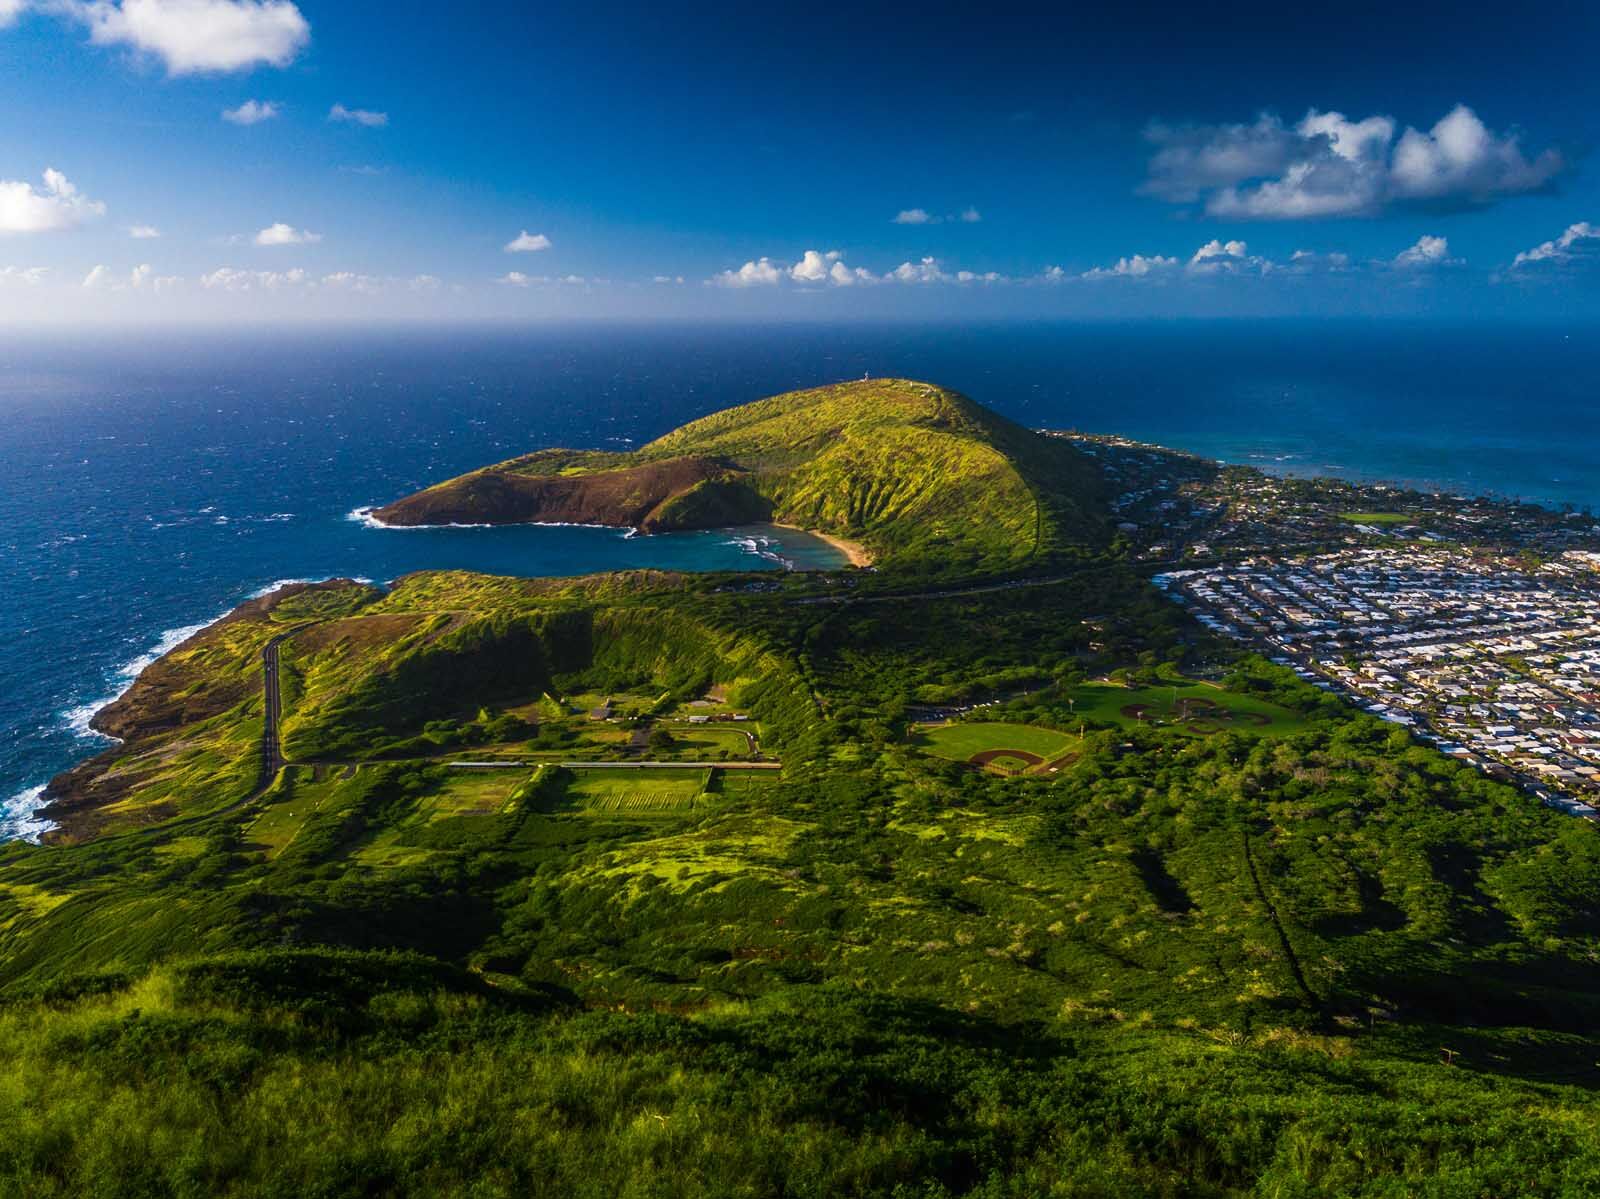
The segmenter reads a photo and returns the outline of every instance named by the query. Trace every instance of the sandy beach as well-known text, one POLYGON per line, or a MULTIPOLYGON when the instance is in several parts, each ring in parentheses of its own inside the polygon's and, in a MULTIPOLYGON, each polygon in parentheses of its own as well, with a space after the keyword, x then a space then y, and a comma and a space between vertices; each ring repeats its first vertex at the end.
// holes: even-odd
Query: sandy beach
POLYGON ((805 533, 829 544, 844 554, 851 565, 860 568, 872 566, 873 560, 871 552, 860 543, 844 539, 812 529, 808 529, 797 526, 778 523, 774 527, 791 529, 805 533))

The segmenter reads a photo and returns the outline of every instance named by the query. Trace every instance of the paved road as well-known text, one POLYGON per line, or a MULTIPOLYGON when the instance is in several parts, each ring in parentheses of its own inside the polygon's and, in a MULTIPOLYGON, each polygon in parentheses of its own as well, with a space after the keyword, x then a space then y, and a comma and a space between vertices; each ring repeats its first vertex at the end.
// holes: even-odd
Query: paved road
POLYGON ((282 752, 280 732, 281 710, 281 696, 279 680, 279 648, 282 642, 300 630, 296 628, 275 637, 268 641, 262 650, 264 701, 264 717, 262 737, 262 763, 256 796, 270 788, 285 763, 282 752))

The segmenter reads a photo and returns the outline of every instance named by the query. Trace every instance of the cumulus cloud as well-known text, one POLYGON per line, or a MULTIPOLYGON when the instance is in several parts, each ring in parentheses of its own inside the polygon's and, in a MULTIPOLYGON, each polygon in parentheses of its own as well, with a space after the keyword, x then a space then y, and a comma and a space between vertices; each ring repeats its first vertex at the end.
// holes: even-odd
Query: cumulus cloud
POLYGON ((499 284, 518 287, 527 287, 534 282, 533 278, 521 272, 511 271, 496 280, 499 284))
POLYGON ((676 276, 658 275, 653 277, 652 282, 658 285, 680 285, 685 283, 685 277, 680 275, 676 276))
POLYGON ((87 25, 94 44, 126 46, 161 58, 171 75, 235 72, 265 65, 284 67, 310 42, 310 26, 294 2, 287 0, 58 0, 61 8, 87 25))
POLYGON ((830 251, 825 254, 815 250, 806 250, 800 261, 790 268, 789 275, 794 281, 806 283, 824 283, 829 279, 833 265, 840 262, 842 255, 837 251, 830 251))
MULTIPOLYGON (((1088 280, 1096 280, 1118 278, 1129 278, 1140 279, 1173 271, 1178 265, 1177 258, 1157 254, 1149 256, 1136 254, 1120 258, 1111 267, 1096 267, 1082 273, 1081 278, 1088 280)), ((1046 281, 1062 281, 1066 276, 1060 267, 1051 267, 1043 274, 1046 281)))
POLYGON ((1460 104, 1426 132, 1407 127, 1396 141, 1397 122, 1387 115, 1350 120, 1341 113, 1310 110, 1298 124, 1288 127, 1277 116, 1263 115, 1251 124, 1151 127, 1145 136, 1156 146, 1141 192, 1178 204, 1201 203, 1206 213, 1220 218, 1285 220, 1373 215, 1396 206, 1456 209, 1486 206, 1503 197, 1548 189, 1567 168, 1561 153, 1548 148, 1530 160, 1523 153, 1517 135, 1493 133, 1469 107, 1460 104))
POLYGON ((946 273, 935 258, 928 256, 915 263, 905 261, 886 275, 886 279, 901 283, 916 284, 930 284, 954 281, 954 276, 946 273))
POLYGON ((160 230, 153 226, 140 224, 128 227, 128 235, 135 240, 149 240, 158 239, 162 236, 160 230))
POLYGON ((0 267, 0 286, 15 284, 29 286, 38 285, 49 273, 49 268, 43 267, 21 268, 13 266, 0 267))
POLYGON ((1600 226, 1586 221, 1572 224, 1558 237, 1516 254, 1510 269, 1514 272, 1527 273, 1551 271, 1600 261, 1600 226))
POLYGON ((389 122, 388 113, 358 108, 352 110, 341 103, 335 103, 330 109, 328 117, 329 121, 358 124, 365 127, 374 128, 387 126, 389 122))
POLYGON ((1241 240, 1231 240, 1224 242, 1219 239, 1212 239, 1195 251, 1185 268, 1189 273, 1199 275, 1235 274, 1249 273, 1264 274, 1273 269, 1273 264, 1262 257, 1249 255, 1247 243, 1241 240))
POLYGON ((980 223, 982 220, 982 214, 974 207, 969 207, 959 214, 959 220, 964 223, 980 223))
POLYGON ((1454 260, 1449 257, 1448 241, 1445 237, 1432 235, 1423 235, 1415 244, 1399 253, 1393 260, 1392 265, 1398 268, 1414 270, 1454 264, 1460 260, 1454 260))
POLYGON ((936 220, 925 210, 921 208, 903 209, 892 219, 892 223, 904 225, 922 225, 932 223, 936 220))
POLYGON ((297 246, 316 243, 322 240, 321 234, 295 228, 283 222, 277 222, 259 231, 253 238, 254 245, 265 247, 297 246))
POLYGON ((550 248, 552 244, 551 240, 544 234, 531 234, 525 229, 503 247, 506 253, 522 253, 543 251, 550 248))
POLYGON ((42 191, 23 181, 0 180, 0 234, 28 234, 61 231, 75 228, 89 220, 105 214, 105 204, 86 198, 60 171, 50 168, 43 173, 44 187, 42 191))
POLYGON ((758 260, 748 261, 736 270, 726 270, 714 276, 711 281, 715 285, 737 288, 776 286, 782 279, 786 272, 765 256, 758 260))
POLYGON ((235 108, 223 110, 221 116, 224 121, 243 126, 250 126, 276 118, 282 113, 280 103, 273 101, 259 101, 251 98, 235 108))
POLYGON ((422 293, 430 293, 438 291, 442 286, 442 280, 430 274, 418 274, 408 281, 407 286, 412 291, 422 293))
POLYGON ((0 29, 13 23, 24 9, 28 6, 29 0, 0 0, 0 29))

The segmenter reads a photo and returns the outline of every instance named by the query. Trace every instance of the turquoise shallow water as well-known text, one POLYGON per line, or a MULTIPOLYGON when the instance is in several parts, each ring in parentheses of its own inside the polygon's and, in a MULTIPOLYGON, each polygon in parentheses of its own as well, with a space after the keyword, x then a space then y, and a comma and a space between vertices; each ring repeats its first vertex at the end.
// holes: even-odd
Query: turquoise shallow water
POLYGON ((670 326, 164 334, 66 339, 0 332, 0 589, 6 618, 0 650, 0 832, 15 833, 35 791, 53 774, 105 743, 87 732, 87 717, 163 646, 278 580, 342 575, 384 580, 424 567, 549 576, 642 565, 683 569, 781 569, 765 552, 827 562, 834 552, 782 530, 765 546, 722 533, 627 539, 614 530, 542 528, 376 531, 349 515, 473 467, 547 445, 628 449, 708 412, 788 389, 871 374, 922 377, 960 390, 1029 426, 1117 432, 1271 469, 1419 481, 1461 490, 1600 506, 1600 336, 1587 329, 1240 323, 1208 324, 677 328, 670 326))

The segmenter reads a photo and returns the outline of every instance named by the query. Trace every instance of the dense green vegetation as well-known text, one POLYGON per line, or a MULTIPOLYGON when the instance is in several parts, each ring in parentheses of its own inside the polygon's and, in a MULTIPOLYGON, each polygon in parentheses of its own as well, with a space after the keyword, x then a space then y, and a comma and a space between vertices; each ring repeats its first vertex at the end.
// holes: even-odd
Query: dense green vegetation
POLYGON ((778 396, 708 416, 629 454, 546 450, 453 479, 379 511, 380 518, 404 524, 484 521, 575 520, 638 526, 652 532, 772 520, 862 541, 884 566, 900 571, 944 574, 1008 569, 1036 561, 1068 560, 1104 542, 1106 524, 1098 505, 1100 484, 1087 462, 1067 443, 1023 429, 955 393, 927 384, 903 380, 867 380, 778 396))
MULTIPOLYGON (((816 584, 638 574, 539 582, 432 571, 382 591, 347 582, 291 589, 253 604, 180 648, 108 714, 126 743, 78 770, 55 844, 0 846, 0 1192, 33 1196, 1013 1196, 1587 1195, 1600 1187, 1600 845, 1591 826, 1553 813, 1270 664, 1212 640, 1125 564, 1057 558, 1026 587, 911 587, 902 573, 822 596, 816 584), (286 766, 254 800, 263 716, 259 654, 278 640, 286 766), (655 767, 756 752, 774 769, 655 767)), ((986 549, 1013 510, 934 536, 931 509, 893 500, 857 527, 936 573, 1017 560, 986 549)), ((776 452, 828 410, 792 425, 793 399, 693 425, 683 436, 724 457, 776 452)), ((835 500, 792 476, 766 494, 822 511, 835 500)), ((1029 481, 1025 438, 987 425, 983 435, 1029 481)), ((987 418, 939 396, 941 437, 987 418)))

